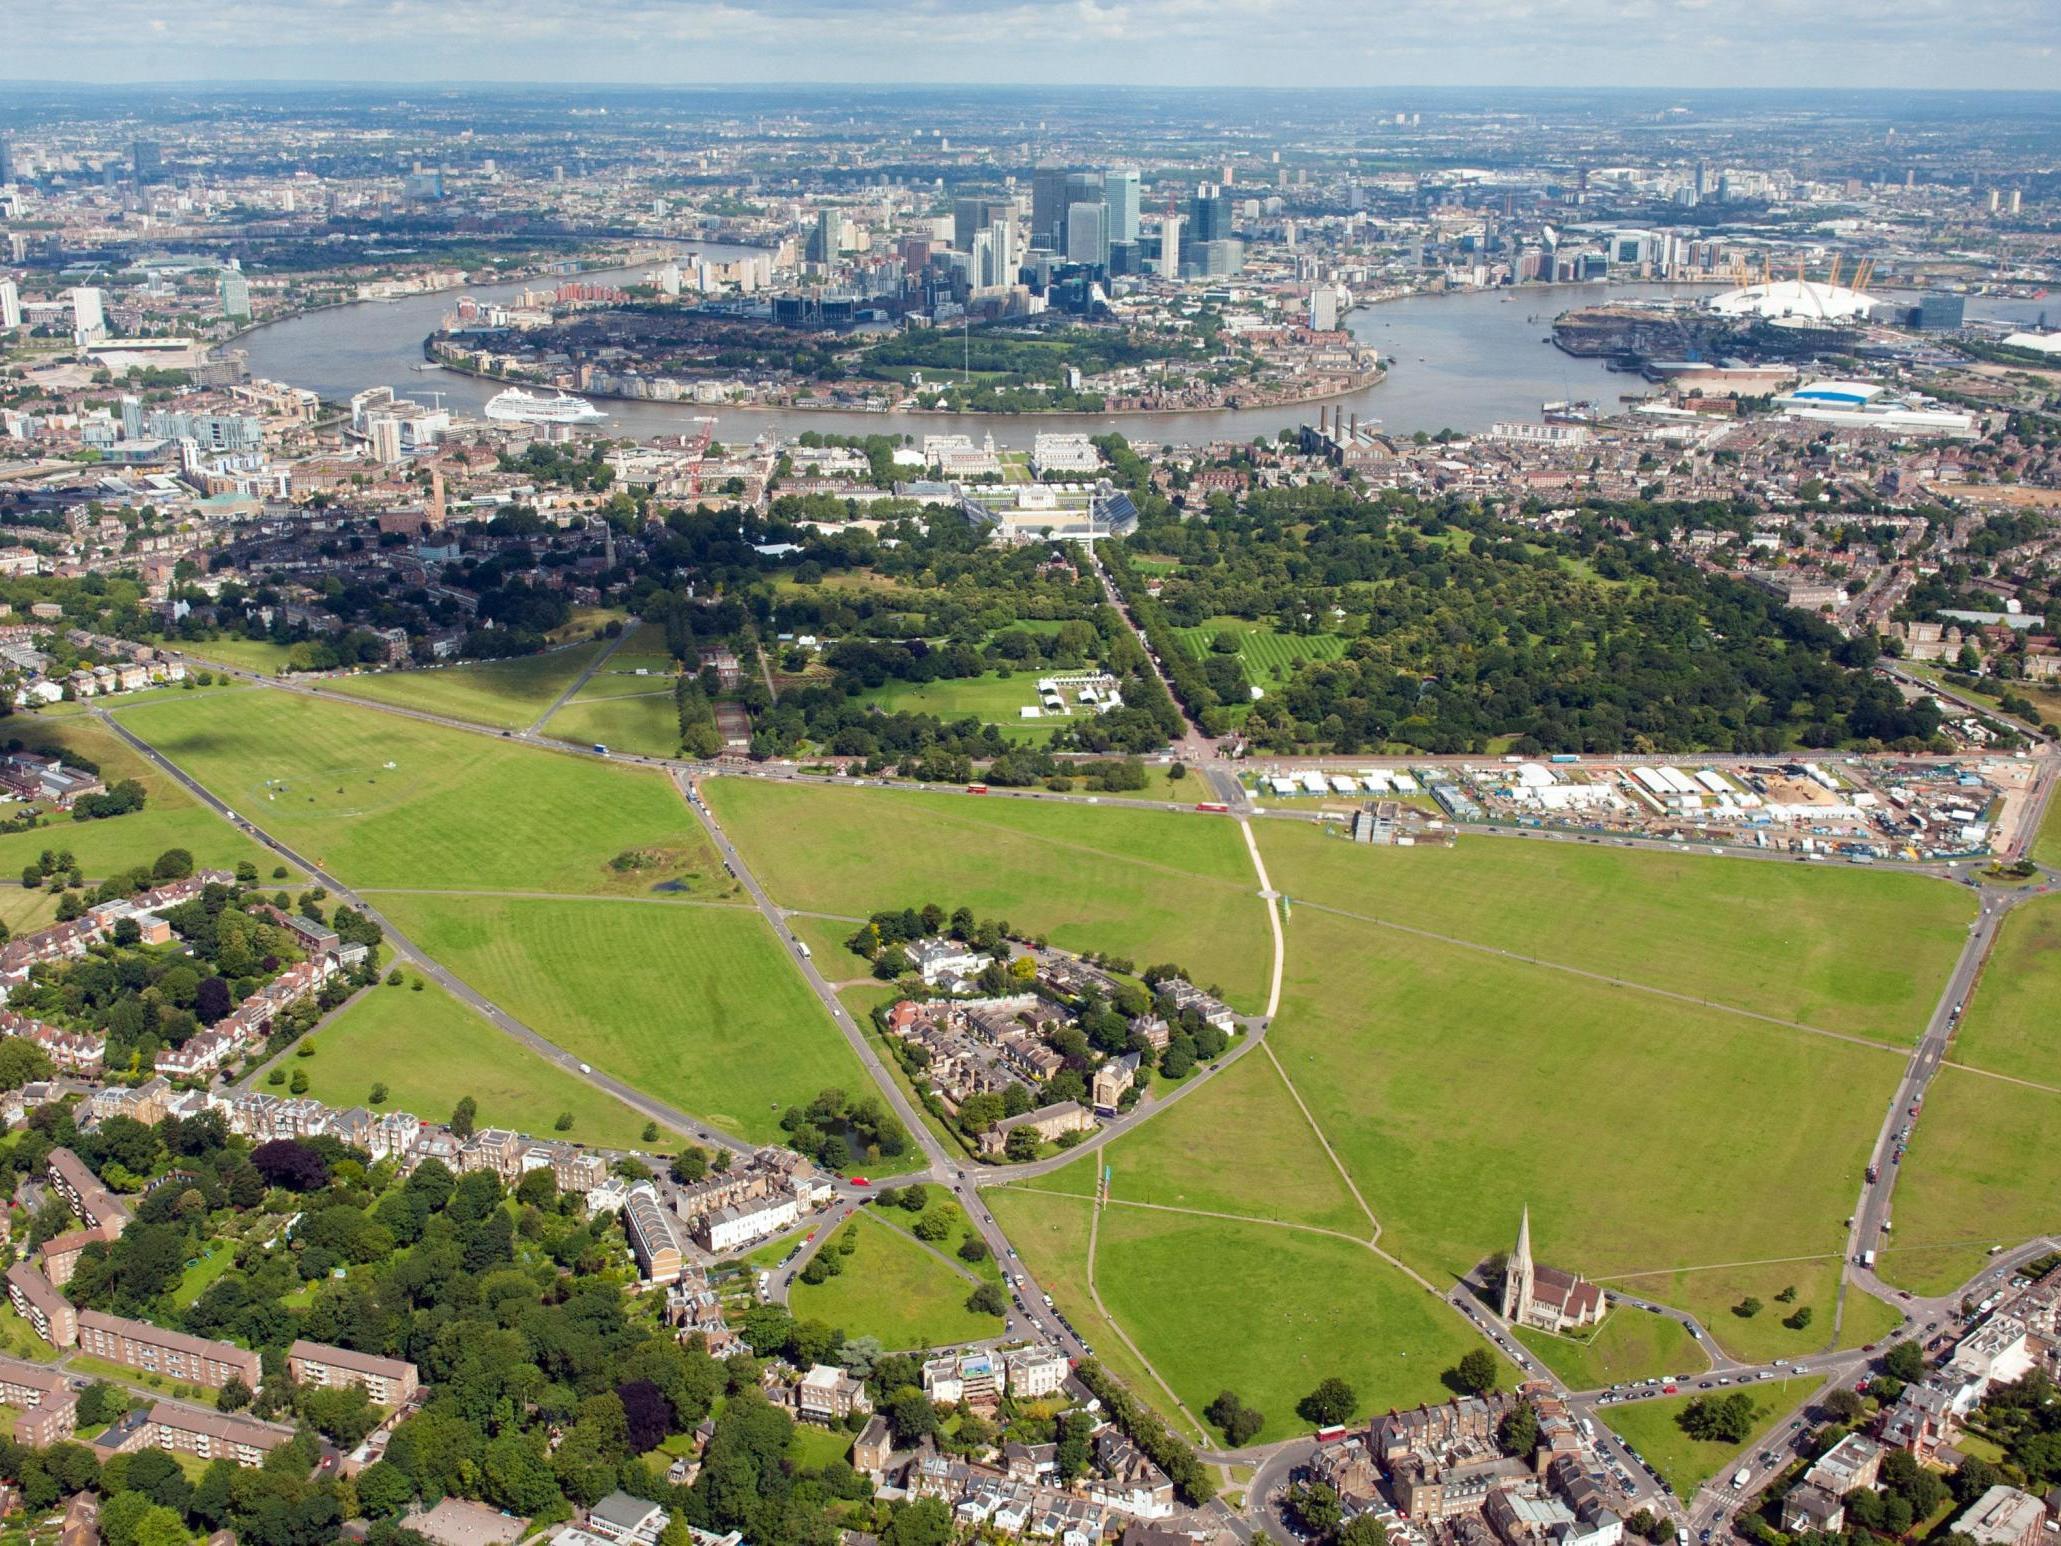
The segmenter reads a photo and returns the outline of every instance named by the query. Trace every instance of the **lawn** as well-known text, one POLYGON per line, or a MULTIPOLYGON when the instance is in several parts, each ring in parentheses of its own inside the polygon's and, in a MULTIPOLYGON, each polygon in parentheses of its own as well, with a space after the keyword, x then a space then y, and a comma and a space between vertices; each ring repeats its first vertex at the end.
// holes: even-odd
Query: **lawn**
POLYGON ((1799 1022, 1907 1045, 1921 1033, 1974 918, 1972 892, 1932 878, 1888 872, 1769 863, 1578 844, 1463 836, 1457 847, 1373 848, 1337 840, 1308 824, 1270 821, 1255 824, 1273 883, 1292 897, 1799 1022))
POLYGON ((345 696, 410 708, 494 727, 518 729, 531 725, 606 646, 593 641, 509 659, 357 674, 326 680, 325 689, 345 696))
POLYGON ((657 758, 671 758, 680 754, 679 714, 671 692, 647 693, 631 696, 580 696, 570 701, 551 716, 543 728, 544 735, 582 746, 605 745, 613 751, 657 758))
MULTIPOLYGON (((71 852, 91 883, 114 871, 152 862, 166 848, 185 847, 202 867, 233 868, 244 860, 257 864, 261 876, 269 877, 280 860, 210 811, 101 722, 89 716, 53 717, 23 714, 9 720, 7 738, 19 738, 28 748, 83 757, 100 768, 107 783, 134 778, 147 792, 144 810, 98 821, 78 821, 60 812, 40 828, 0 837, 0 873, 11 877, 46 849, 71 852)), ((253 703, 253 693, 186 696, 181 703, 235 711, 235 705, 253 703)), ((17 807, 0 807, 12 815, 17 807)))
POLYGON ((312 1058, 288 1057, 281 1066, 309 1075, 311 1095, 339 1107, 368 1104, 374 1083, 387 1085, 386 1106, 440 1122, 465 1095, 476 1101, 478 1126, 508 1127, 539 1137, 563 1137, 579 1143, 621 1149, 651 1149, 664 1138, 648 1143, 642 1135, 647 1119, 613 1097, 520 1044, 431 983, 421 991, 386 985, 365 991, 313 1037, 318 1050, 312 1058), (569 1129, 555 1128, 559 1115, 570 1112, 574 1121, 569 1129))
MULTIPOLYGON (((1067 1315, 1080 1336, 1094 1348, 1094 1358, 1192 1441, 1203 1438, 1199 1415, 1192 1421, 1180 1412, 1168 1394, 1123 1343, 1111 1322, 1097 1309, 1089 1292, 1087 1263, 1092 1205, 1086 1197, 1063 1196, 1021 1185, 982 1189, 982 1200, 1004 1230, 1030 1275, 1067 1315)), ((1226 1291, 1234 1297, 1243 1291, 1235 1288, 1226 1291)))
POLYGON ((1264 688, 1289 681, 1295 663, 1305 660, 1326 661, 1343 655, 1347 641, 1335 634, 1291 634, 1235 618, 1218 616, 1198 626, 1174 629, 1177 638, 1187 653, 1200 661, 1213 653, 1212 642, 1222 634, 1238 640, 1237 657, 1247 681, 1264 688))
MULTIPOLYGON (((1694 1396, 1686 1395, 1617 1405, 1599 1413, 1611 1428, 1652 1465, 1664 1481, 1684 1502, 1692 1498, 1698 1488, 1743 1452, 1751 1448, 1776 1422, 1824 1383, 1820 1377, 1757 1382, 1750 1387, 1756 1403, 1756 1422, 1747 1442, 1737 1445, 1697 1440, 1684 1433, 1676 1419, 1694 1396)), ((1714 1391, 1697 1394, 1712 1398, 1729 1392, 1714 1391)))
POLYGON ((931 1243, 933 1248, 949 1256, 967 1271, 997 1284, 1004 1281, 1003 1269, 990 1254, 978 1262, 967 1262, 956 1253, 967 1240, 980 1238, 971 1219, 955 1194, 945 1185, 917 1183, 925 1198, 925 1207, 913 1212, 899 1206, 875 1206, 868 1211, 875 1221, 915 1238, 914 1226, 925 1213, 940 1209, 952 1218, 952 1229, 942 1240, 931 1243))
POLYGON ((2033 844, 2031 856, 2039 862, 2054 866, 2061 866, 2061 800, 2055 800, 2050 803, 2042 824, 2033 844))
POLYGON ((575 1056, 727 1131, 759 1142, 778 1139, 778 1114, 830 1087, 867 1092, 871 1082, 760 916, 745 909, 607 901, 440 897, 386 893, 378 903, 414 941, 475 989, 575 1056))
POLYGON ((843 1272, 815 1286, 796 1280, 791 1290, 789 1307, 796 1318, 819 1320, 842 1330, 847 1337, 876 1336, 890 1350, 915 1350, 962 1344, 996 1336, 1003 1331, 1003 1319, 969 1310, 965 1303, 974 1285, 909 1237, 861 1213, 845 1223, 821 1249, 834 1253, 846 1237, 857 1237, 854 1253, 843 1258, 843 1272))
MULTIPOLYGON (((1831 1347, 1843 1256, 1838 1250, 1807 1260, 1771 1262, 1605 1278, 1606 1288, 1693 1310, 1725 1349, 1739 1360, 1762 1363, 1820 1353, 1831 1347), (1784 1323, 1807 1307, 1811 1318, 1799 1328, 1784 1323), (1757 1298, 1762 1307, 1751 1316, 1739 1313, 1757 1298), (1793 1290, 1794 1298, 1784 1302, 1779 1295, 1793 1290)), ((1610 1319, 1664 1320, 1634 1309, 1618 1309, 1610 1319)), ((1858 1324, 1874 1324, 1858 1307, 1852 1315, 1858 1324)), ((1869 1336, 1841 1341, 1874 1340, 1869 1336)))
POLYGON ((1710 1363, 1687 1332, 1674 1318, 1618 1308, 1585 1340, 1567 1336, 1557 1336, 1525 1327, 1515 1329, 1520 1342, 1571 1387, 1580 1390, 1674 1374, 1702 1373, 1710 1363))
POLYGON ((1949 1066, 1935 1076, 1904 1160, 1895 1196, 1893 1240, 1882 1251, 1878 1266, 1881 1276, 1898 1287, 1929 1295, 1949 1292, 1982 1270, 1990 1245, 2012 1247, 2061 1227, 2061 1148, 2054 1136, 2061 1128, 2061 1096, 1949 1066))
POLYGON ((331 701, 280 692, 250 692, 144 706, 121 714, 122 723, 200 780, 227 804, 353 885, 649 894, 660 883, 683 879, 691 896, 734 895, 711 845, 665 775, 535 749, 331 701), (634 854, 641 867, 617 871, 611 861, 634 854))
POLYGON ((172 1295, 174 1305, 181 1308, 189 1307, 210 1286, 234 1266, 236 1248, 228 1242, 218 1241, 206 1247, 201 1257, 187 1267, 172 1295))
POLYGON ((1373 1226, 1354 1200, 1271 1061, 1256 1050, 1114 1143, 1036 1182, 1052 1190, 1092 1193, 1100 1166, 1112 1169, 1111 1196, 1123 1201, 1306 1223, 1366 1238, 1373 1226))
POLYGON ((1066 722, 1068 716, 1024 718, 1019 710, 1039 703, 1035 685, 1041 674, 1031 669, 1004 673, 992 671, 974 677, 937 679, 923 684, 893 680, 881 687, 860 693, 858 701, 891 713, 930 714, 950 723, 970 717, 1001 728, 1009 737, 1043 745, 1052 731, 1066 722))
POLYGON ((241 637, 225 637, 204 641, 167 640, 165 647, 201 661, 213 661, 250 672, 277 674, 285 671, 291 652, 291 646, 277 644, 269 640, 253 640, 241 637))
POLYGON ((810 1422, 795 1423, 788 1447, 788 1454, 799 1468, 816 1470, 835 1461, 844 1460, 849 1456, 854 1440, 853 1434, 843 1429, 822 1427, 810 1422))
POLYGON ((753 779, 713 779, 703 785, 707 800, 771 895, 785 906, 852 916, 929 902, 1004 919, 1017 929, 1045 933, 1059 946, 1184 965, 1206 986, 1216 982, 1234 1005, 1256 1009, 1264 1000, 1271 941, 1247 855, 1235 823, 1191 814, 898 790, 854 789, 753 779))
POLYGON ((1442 1378, 1469 1349, 1485 1345, 1458 1315, 1360 1244, 1302 1230, 1114 1206, 1103 1211, 1094 1274, 1104 1302, 1193 1413, 1227 1387, 1267 1418, 1257 1442, 1272 1442, 1310 1429, 1294 1408, 1325 1376, 1340 1376, 1356 1391, 1357 1415, 1444 1401, 1454 1394, 1442 1378))
MULTIPOLYGON (((810 947, 813 963, 827 981, 837 983, 860 979, 871 980, 871 962, 847 948, 846 943, 860 925, 850 921, 797 915, 785 919, 787 929, 810 947)), ((884 989, 892 984, 882 983, 884 989)))
POLYGON ((0 885, 0 922, 10 936, 38 931, 54 921, 56 908, 56 893, 43 889, 27 889, 10 883, 0 885))
POLYGON ((2007 915, 1951 1047, 1952 1060, 1969 1066, 2061 1088, 2061 970, 2061 894, 2026 898, 2007 915))
MULTIPOLYGON (((1840 1255, 1847 1216, 1902 1056, 1709 1009, 1654 1000, 1594 981, 1297 908, 1290 923, 1283 1005, 1269 1043, 1385 1227, 1381 1243, 1439 1282, 1510 1246, 1521 1209, 1530 1206, 1538 1259, 1599 1278, 1779 1257, 1840 1255)), ((1726 1300, 1702 1289, 1697 1273, 1683 1302, 1724 1341, 1726 1300)))

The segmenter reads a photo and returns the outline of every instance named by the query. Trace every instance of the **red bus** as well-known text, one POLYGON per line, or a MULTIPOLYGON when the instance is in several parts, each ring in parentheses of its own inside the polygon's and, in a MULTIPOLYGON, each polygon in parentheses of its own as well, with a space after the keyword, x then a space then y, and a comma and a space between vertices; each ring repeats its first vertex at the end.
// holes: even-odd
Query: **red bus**
POLYGON ((986 795, 989 791, 988 786, 984 782, 966 785, 966 793, 974 795, 986 795))
POLYGON ((1197 803, 1194 809, 1199 812, 1208 813, 1229 813, 1229 804, 1214 802, 1197 803))

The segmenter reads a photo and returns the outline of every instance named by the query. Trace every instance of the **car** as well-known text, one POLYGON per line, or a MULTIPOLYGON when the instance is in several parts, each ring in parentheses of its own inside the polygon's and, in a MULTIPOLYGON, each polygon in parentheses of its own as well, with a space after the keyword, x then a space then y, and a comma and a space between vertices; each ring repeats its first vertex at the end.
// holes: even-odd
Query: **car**
POLYGON ((1712 1388, 1712 1382, 1708 1380, 1698 1382, 1697 1388, 1702 1389, 1707 1389, 1712 1388))
POLYGON ((869 1188, 871 1183, 868 1178, 862 1175, 853 1175, 849 1179, 851 1185, 860 1188, 869 1188))
POLYGON ((1864 1344, 1861 1350, 1865 1353, 1871 1353, 1876 1350, 1877 1344, 1873 1343, 1864 1344))

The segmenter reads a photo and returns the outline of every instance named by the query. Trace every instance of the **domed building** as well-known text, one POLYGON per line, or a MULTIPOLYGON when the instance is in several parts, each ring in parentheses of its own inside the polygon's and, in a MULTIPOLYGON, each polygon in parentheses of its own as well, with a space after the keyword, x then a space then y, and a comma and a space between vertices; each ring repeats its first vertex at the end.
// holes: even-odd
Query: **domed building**
POLYGON ((1710 308, 1719 315, 1742 319, 1755 319, 1793 326, 1847 323, 1867 320, 1879 302, 1873 297, 1847 287, 1817 281, 1790 279, 1751 285, 1721 293, 1710 300, 1710 308))

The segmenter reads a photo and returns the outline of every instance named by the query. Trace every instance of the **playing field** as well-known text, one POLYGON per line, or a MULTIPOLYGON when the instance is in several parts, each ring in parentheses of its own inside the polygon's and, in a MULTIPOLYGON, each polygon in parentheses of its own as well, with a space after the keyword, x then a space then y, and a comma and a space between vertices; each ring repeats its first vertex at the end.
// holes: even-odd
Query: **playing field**
MULTIPOLYGON (((1699 1487, 1753 1445, 1783 1417, 1823 1383, 1819 1378, 1757 1382, 1750 1387, 1756 1403, 1756 1423, 1746 1443, 1735 1445, 1695 1440, 1682 1430, 1677 1418, 1695 1396, 1685 1395, 1624 1404, 1600 1410, 1598 1415, 1651 1465, 1670 1488, 1684 1501, 1691 1499, 1699 1487)), ((1715 1390, 1697 1394, 1713 1398, 1727 1393, 1715 1390)))
POLYGON ((2008 913, 1953 1041, 1949 1056, 1957 1063, 2054 1087, 2061 1093, 2061 895, 2027 897, 2008 913))
POLYGON ((1356 1203, 1270 1060, 1255 1051, 1114 1143, 1037 1180, 1036 1185, 1055 1190, 1092 1194, 1102 1167, 1111 1170, 1111 1195, 1126 1202, 1297 1222, 1368 1238, 1373 1224, 1356 1203))
POLYGON ((1920 1035, 1976 912, 1967 889, 1921 876, 1622 849, 1597 845, 1463 836, 1456 847, 1379 848, 1356 845, 1306 824, 1264 821, 1255 824, 1273 884, 1293 898, 1815 1026, 1906 1044, 1920 1035))
POLYGON ((498 728, 519 729, 530 726, 605 647, 601 642, 589 642, 500 661, 472 662, 343 676, 324 681, 324 689, 345 696, 401 706, 498 728))
POLYGON ((1297 661, 1337 659, 1344 651, 1346 640, 1334 634, 1290 634, 1234 618, 1214 618, 1199 626, 1175 629, 1175 635, 1185 650, 1196 659, 1205 659, 1213 653, 1212 641, 1221 634, 1238 640, 1237 656, 1247 681, 1263 687, 1287 681, 1297 661))
MULTIPOLYGON (((115 870, 150 864, 166 849, 177 847, 191 851, 198 866, 230 868, 246 860, 258 865, 261 877, 269 877, 281 860, 206 809, 183 788, 92 716, 23 714, 9 719, 7 734, 32 749, 79 756, 97 765, 106 784, 134 778, 146 790, 146 808, 120 817, 82 822, 58 811, 40 828, 0 837, 0 874, 12 878, 45 850, 71 852, 89 882, 95 883, 115 870)), ((183 702, 204 704, 248 702, 252 693, 189 694, 183 702)), ((0 810, 10 815, 21 808, 9 803, 0 810)))
POLYGON ((538 750, 337 702, 280 692, 252 691, 165 701, 121 712, 121 722, 201 781, 222 801, 353 885, 652 894, 657 886, 678 881, 682 895, 706 897, 734 894, 712 848, 666 776, 538 750))
POLYGON ((476 990, 579 1059, 725 1130, 756 1141, 776 1140, 780 1113, 830 1087, 866 1092, 871 1082, 760 916, 746 909, 600 900, 546 900, 383 893, 371 897, 411 939, 476 990))
MULTIPOLYGON (((1845 1218, 1902 1059, 1899 1054, 1714 1010, 1673 1003, 1561 972, 1397 933, 1300 906, 1289 924, 1284 1001, 1269 1043, 1384 1226, 1382 1244, 1440 1282, 1510 1245, 1521 1209, 1530 1206, 1538 1259, 1595 1276, 1841 1253, 1845 1218)), ((1692 1273, 1684 1302, 1724 1341, 1723 1309, 1692 1273)))
POLYGON ((989 672, 976 677, 941 679, 925 683, 894 681, 860 694, 859 701, 892 712, 931 714, 949 723, 970 717, 996 726, 1011 738, 1043 744, 1054 729, 1066 723, 1066 716, 1023 718, 1020 709, 1038 704, 1035 671, 1017 671, 1007 674, 989 672))
POLYGON ((1101 1214, 1094 1274, 1104 1302, 1194 1413, 1228 1387, 1267 1417, 1259 1443, 1310 1430, 1294 1408, 1325 1376, 1342 1376, 1357 1394, 1357 1415, 1445 1400, 1453 1394, 1442 1378, 1468 1350, 1484 1345, 1461 1317, 1359 1243, 1300 1230, 1112 1205, 1101 1214))
POLYGON ((198 642, 170 641, 167 646, 197 660, 217 662, 248 671, 263 673, 278 673, 286 668, 292 647, 265 640, 225 637, 218 639, 198 642))
POLYGON ((542 733, 579 746, 605 745, 613 752, 660 758, 676 757, 681 749, 678 709, 670 689, 653 693, 648 687, 638 694, 593 696, 583 693, 552 714, 542 733))
POLYGON ((1574 1390, 1594 1390, 1613 1384, 1675 1374, 1702 1373, 1710 1363, 1684 1328, 1674 1318, 1624 1309, 1612 1312, 1586 1340, 1557 1336, 1521 1326, 1514 1333, 1524 1345, 1574 1390))
MULTIPOLYGON (((1729 1354, 1742 1361, 1764 1363, 1822 1352, 1832 1345, 1843 1256, 1837 1249, 1802 1259, 1697 1266, 1692 1270, 1610 1276, 1602 1279, 1605 1288, 1694 1311, 1729 1354), (1812 1313, 1803 1326, 1789 1326, 1786 1321, 1807 1307, 1812 1313), (1742 1314, 1752 1299, 1761 1301, 1757 1314, 1742 1314)), ((1857 1293, 1849 1296, 1848 1320, 1869 1334, 1852 1338, 1842 1326, 1841 1346, 1872 1340, 1876 1322, 1867 1315, 1866 1305, 1879 1303, 1857 1293)), ((1665 1319, 1634 1308, 1613 1310, 1610 1322, 1665 1319)))
POLYGON ((875 1335, 889 1351, 917 1350, 963 1344, 997 1336, 1003 1331, 1003 1319, 967 1309, 965 1301, 976 1285, 908 1236, 861 1213, 845 1223, 821 1249, 834 1253, 846 1236, 857 1238, 854 1252, 841 1258, 844 1271, 815 1286, 796 1280, 790 1291, 789 1308, 798 1319, 818 1320, 842 1330, 848 1338, 875 1335))
POLYGON ((280 1066, 309 1076, 311 1096, 339 1108, 370 1104, 372 1085, 387 1085, 386 1110, 407 1110, 427 1120, 445 1121, 459 1100, 469 1095, 477 1104, 477 1124, 604 1147, 651 1150, 664 1141, 645 1142, 641 1134, 648 1120, 568 1070, 560 1068, 502 1032, 431 983, 418 993, 405 984, 367 989, 312 1038, 318 1050, 312 1058, 287 1057, 280 1066), (557 1120, 564 1112, 573 1115, 572 1127, 559 1130, 557 1120))
POLYGON ((780 783, 756 779, 715 779, 703 785, 709 804, 771 895, 783 905, 852 916, 935 901, 948 910, 963 905, 1022 929, 1043 932, 1061 946, 1182 965, 1203 985, 1217 984, 1238 1008, 1261 1008, 1271 948, 1264 909, 1235 823, 1196 815, 987 797, 780 783))
POLYGON ((1983 1269, 1990 1246, 2014 1247, 2061 1226, 2061 1094, 1947 1066, 1934 1077, 1904 1160, 1895 1194, 1893 1240, 1882 1250, 1877 1269, 1885 1281, 1926 1295, 1948 1293, 1983 1269))

